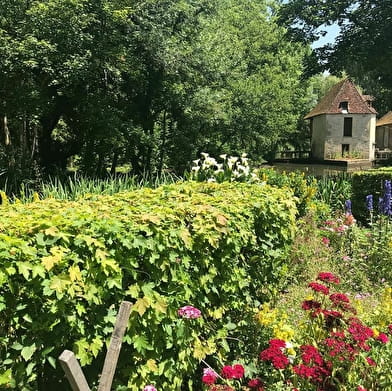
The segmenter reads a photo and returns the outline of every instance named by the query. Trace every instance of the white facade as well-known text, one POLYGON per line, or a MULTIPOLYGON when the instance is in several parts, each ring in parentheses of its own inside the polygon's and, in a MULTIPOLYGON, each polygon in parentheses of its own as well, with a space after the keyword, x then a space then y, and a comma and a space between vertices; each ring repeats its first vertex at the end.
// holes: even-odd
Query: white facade
POLYGON ((313 117, 311 122, 312 130, 312 140, 311 144, 312 154, 314 158, 322 160, 327 159, 339 159, 346 158, 365 159, 371 161, 375 159, 375 144, 376 114, 341 114, 323 114, 313 117), (348 129, 345 136, 345 117, 347 122, 351 125, 351 135, 348 129))

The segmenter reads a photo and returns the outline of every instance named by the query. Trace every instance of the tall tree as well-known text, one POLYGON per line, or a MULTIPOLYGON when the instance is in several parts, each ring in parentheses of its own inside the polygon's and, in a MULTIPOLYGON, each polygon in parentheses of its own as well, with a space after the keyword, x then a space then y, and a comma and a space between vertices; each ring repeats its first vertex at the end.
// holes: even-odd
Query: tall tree
POLYGON ((330 44, 316 51, 319 63, 322 67, 336 73, 346 70, 349 75, 353 77, 370 93, 376 96, 377 100, 375 103, 381 113, 392 108, 392 69, 390 65, 392 58, 392 0, 327 0, 323 1, 307 0, 292 0, 282 7, 281 19, 285 24, 290 26, 291 35, 299 40, 310 42, 316 40, 323 32, 323 25, 336 23, 340 26, 341 30, 335 44, 330 44))

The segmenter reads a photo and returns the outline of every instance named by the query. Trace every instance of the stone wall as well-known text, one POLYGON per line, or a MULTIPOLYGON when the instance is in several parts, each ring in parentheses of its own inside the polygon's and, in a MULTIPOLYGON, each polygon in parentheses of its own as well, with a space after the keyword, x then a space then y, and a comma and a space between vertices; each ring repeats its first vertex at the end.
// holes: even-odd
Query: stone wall
POLYGON ((320 159, 339 159, 343 157, 361 159, 374 160, 375 148, 375 132, 376 114, 330 114, 328 115, 321 115, 313 118, 312 145, 312 149, 313 157, 320 159), (343 136, 344 120, 346 117, 352 117, 352 137, 347 137, 343 136), (346 156, 342 156, 343 145, 346 145, 348 149, 346 156))

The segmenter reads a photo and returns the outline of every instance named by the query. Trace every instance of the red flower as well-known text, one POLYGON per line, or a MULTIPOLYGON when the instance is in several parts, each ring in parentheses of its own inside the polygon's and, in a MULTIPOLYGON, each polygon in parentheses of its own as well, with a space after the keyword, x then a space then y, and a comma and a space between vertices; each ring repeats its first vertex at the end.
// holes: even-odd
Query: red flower
POLYGON ((232 367, 228 365, 222 368, 221 373, 222 377, 228 379, 232 379, 233 377, 234 372, 232 367))
POLYGON ((311 345, 303 345, 300 347, 302 354, 301 352, 301 357, 304 363, 307 364, 313 363, 319 365, 323 365, 324 361, 321 355, 318 350, 318 349, 311 345))
POLYGON ((202 382, 205 384, 210 385, 214 384, 218 376, 218 375, 213 369, 209 368, 204 368, 203 371, 202 382))
POLYGON ((348 297, 345 294, 341 293, 334 293, 329 296, 330 300, 336 305, 338 305, 342 303, 349 303, 350 301, 348 297))
POLYGON ((216 379, 217 378, 211 375, 203 375, 202 377, 202 381, 204 384, 211 385, 215 383, 216 379))
MULTIPOLYGON (((280 346, 271 346, 270 347, 264 350, 260 353, 260 359, 264 361, 270 361, 276 369, 282 369, 286 368, 289 364, 289 362, 288 358, 284 355, 280 346)), ((271 339, 270 344, 271 345, 271 341, 281 341, 279 340, 272 340, 271 339)))
POLYGON ((374 333, 372 329, 362 324, 362 323, 359 319, 355 318, 351 318, 350 321, 348 331, 356 342, 358 342, 361 348, 365 348, 365 344, 364 344, 369 338, 373 337, 374 333))
POLYGON ((285 348, 286 346, 286 342, 284 340, 276 339, 271 339, 269 342, 269 346, 272 348, 285 348))
POLYGON ((322 310, 322 313, 327 317, 337 318, 341 318, 343 317, 342 313, 338 312, 339 311, 329 310, 322 310))
POLYGON ((320 272, 318 275, 317 279, 322 281, 327 282, 338 284, 340 283, 340 282, 339 278, 330 272, 320 272))
POLYGON ((376 366, 376 362, 371 358, 370 357, 366 357, 366 360, 370 366, 376 366))
POLYGON ((235 379, 241 379, 244 375, 245 371, 243 366, 240 364, 234 364, 232 368, 233 373, 232 376, 235 379))
POLYGON ((318 302, 313 300, 304 300, 302 304, 302 309, 306 310, 317 309, 321 307, 321 303, 318 302))
POLYGON ((256 378, 257 379, 252 379, 248 381, 248 387, 253 388, 258 388, 263 387, 263 384, 261 380, 256 378))
POLYGON ((329 293, 329 288, 324 285, 320 284, 316 282, 312 282, 307 285, 314 290, 314 291, 324 293, 322 294, 328 295, 329 293))
POLYGON ((387 335, 383 333, 380 333, 377 337, 376 339, 380 341, 385 344, 389 342, 389 339, 387 335))
POLYGON ((392 325, 391 323, 388 327, 388 331, 391 335, 392 333, 392 325))

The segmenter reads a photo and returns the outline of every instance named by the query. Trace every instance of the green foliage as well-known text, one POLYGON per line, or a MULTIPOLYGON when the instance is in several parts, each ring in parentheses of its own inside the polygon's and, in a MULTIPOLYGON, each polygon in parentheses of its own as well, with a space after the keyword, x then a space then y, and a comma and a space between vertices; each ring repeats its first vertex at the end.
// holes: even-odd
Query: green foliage
POLYGON ((0 0, 0 8, 4 10, 0 20, 0 120, 5 142, 0 145, 0 165, 6 169, 9 186, 15 187, 24 179, 39 180, 42 175, 63 173, 70 160, 78 156, 82 173, 89 176, 105 176, 108 166, 113 175, 118 165, 129 164, 132 175, 159 174, 168 168, 181 175, 200 151, 237 154, 245 149, 257 159, 273 152, 286 136, 294 132, 299 114, 297 99, 303 95, 302 70, 303 46, 284 39, 285 29, 277 24, 276 11, 279 3, 275 1, 237 0, 212 1, 202 0, 152 0, 146 1, 94 0, 20 0, 17 5, 9 0, 0 0))
POLYGON ((61 370, 55 360, 64 348, 72 349, 86 371, 90 385, 97 379, 119 303, 125 298, 134 303, 113 389, 140 390, 145 384, 156 383, 164 390, 200 389, 190 381, 200 361, 213 353, 226 357, 239 355, 237 344, 227 344, 227 334, 240 338, 236 333, 237 319, 277 289, 285 269, 282 263, 294 233, 296 209, 292 194, 288 189, 277 189, 267 185, 185 183, 119 193, 113 196, 90 195, 76 203, 49 199, 28 204, 8 204, 0 207, 0 382, 8 387, 24 390, 40 390, 67 389, 61 370), (203 318, 192 320, 178 318, 177 309, 190 303, 202 310, 203 318))
POLYGON ((317 189, 316 198, 321 201, 329 205, 332 211, 344 211, 345 201, 351 199, 352 188, 351 179, 348 175, 344 174, 340 174, 342 175, 326 176, 317 179, 317 189))
POLYGON ((255 172, 262 181, 270 185, 285 188, 290 188, 294 193, 295 197, 297 197, 297 207, 300 216, 304 216, 314 200, 317 188, 317 181, 313 178, 308 178, 302 173, 297 172, 283 173, 278 172, 274 169, 266 168, 261 168, 255 172))
POLYGON ((326 0, 321 2, 310 0, 288 0, 283 6, 280 13, 281 23, 289 28, 291 37, 296 41, 312 43, 325 34, 325 27, 335 23, 339 25, 340 31, 333 45, 328 44, 321 48, 314 50, 308 62, 310 72, 328 70, 334 74, 346 72, 365 88, 368 92, 376 97, 375 105, 380 113, 385 113, 391 109, 392 85, 391 70, 389 66, 391 59, 391 52, 385 49, 389 43, 391 37, 389 22, 392 15, 392 9, 390 1, 368 0, 326 0))
POLYGON ((383 196, 384 188, 384 180, 392 180, 392 168, 385 168, 375 169, 353 173, 352 178, 352 207, 353 213, 357 220, 365 223, 370 221, 369 211, 366 208, 366 195, 373 195, 374 203, 374 209, 378 208, 378 199, 383 196))

